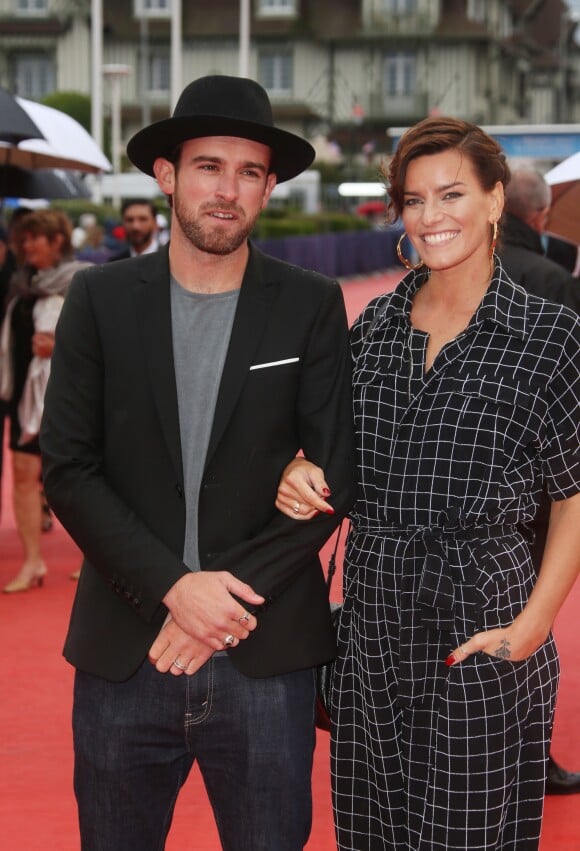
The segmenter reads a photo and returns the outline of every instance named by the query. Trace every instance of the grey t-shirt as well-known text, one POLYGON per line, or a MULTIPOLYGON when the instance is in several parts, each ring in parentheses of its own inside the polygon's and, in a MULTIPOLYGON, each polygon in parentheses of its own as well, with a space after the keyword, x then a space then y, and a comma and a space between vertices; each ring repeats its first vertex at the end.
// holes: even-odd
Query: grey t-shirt
POLYGON ((192 571, 200 570, 198 538, 198 506, 199 492, 214 415, 216 402, 240 289, 216 294, 198 294, 186 290, 171 276, 171 307, 174 357, 186 501, 186 529, 183 560, 192 571))

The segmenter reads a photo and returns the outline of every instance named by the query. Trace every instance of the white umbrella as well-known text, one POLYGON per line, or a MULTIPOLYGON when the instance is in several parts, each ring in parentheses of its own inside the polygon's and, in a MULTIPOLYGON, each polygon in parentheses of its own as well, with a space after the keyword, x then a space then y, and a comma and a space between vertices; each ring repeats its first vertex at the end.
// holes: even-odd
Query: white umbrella
POLYGON ((44 168, 64 168, 93 173, 108 172, 112 170, 112 165, 100 148, 81 124, 67 114, 48 106, 17 97, 16 100, 28 114, 45 138, 41 139, 29 139, 16 146, 0 143, 0 164, 9 164, 29 169, 44 168))
POLYGON ((564 160, 544 175, 546 181, 552 190, 552 202, 546 226, 547 231, 570 241, 578 245, 580 244, 580 151, 564 160))

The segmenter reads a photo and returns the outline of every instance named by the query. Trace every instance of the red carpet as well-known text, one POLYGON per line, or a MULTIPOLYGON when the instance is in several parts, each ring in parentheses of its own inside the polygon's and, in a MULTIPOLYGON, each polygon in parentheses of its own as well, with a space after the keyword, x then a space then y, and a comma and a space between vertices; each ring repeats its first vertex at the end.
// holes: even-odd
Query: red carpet
MULTIPOLYGON (((70 725, 72 672, 60 654, 75 586, 68 576, 80 564, 77 550, 57 523, 53 531, 43 536, 44 556, 50 571, 44 588, 11 597, 0 594, 0 847, 9 851, 78 851, 75 804, 72 789, 72 751, 70 725)), ((553 755, 567 768, 580 770, 580 737, 575 709, 580 701, 580 666, 577 655, 577 622, 580 609, 580 585, 576 586, 555 627, 562 658, 562 680, 554 734, 553 755)), ((168 851, 219 851, 217 836, 201 780, 194 769, 180 797, 167 846, 168 851)), ((539 851, 580 851, 580 795, 547 799, 543 839, 539 851)), ((319 733, 314 770, 314 824, 307 851, 334 851, 328 772, 328 734, 319 733)), ((5 474, 3 485, 3 511, 0 526, 0 588, 9 580, 18 569, 20 552, 10 506, 10 476, 5 474)), ((393 278, 377 277, 345 283, 344 287, 350 321, 373 296, 392 286, 393 278)))

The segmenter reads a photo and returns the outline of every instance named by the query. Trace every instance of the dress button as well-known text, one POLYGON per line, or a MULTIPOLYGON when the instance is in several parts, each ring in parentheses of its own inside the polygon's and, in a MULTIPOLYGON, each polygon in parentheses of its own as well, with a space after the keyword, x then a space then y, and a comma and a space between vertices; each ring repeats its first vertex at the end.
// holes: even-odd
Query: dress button
POLYGON ((176 485, 176 490, 179 497, 183 499, 184 493, 182 486, 179 484, 176 485))

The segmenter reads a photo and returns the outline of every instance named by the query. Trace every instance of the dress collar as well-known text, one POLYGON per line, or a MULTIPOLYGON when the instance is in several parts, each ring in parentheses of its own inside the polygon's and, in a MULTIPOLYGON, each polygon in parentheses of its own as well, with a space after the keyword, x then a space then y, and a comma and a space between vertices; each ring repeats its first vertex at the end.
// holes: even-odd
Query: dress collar
MULTIPOLYGON (((494 258, 495 265, 494 272, 488 288, 472 320, 470 325, 480 325, 487 321, 502 326, 509 333, 519 338, 525 338, 527 325, 528 294, 522 287, 513 283, 505 271, 496 254, 494 258)), ((381 323, 395 317, 409 319, 414 294, 427 279, 429 273, 418 269, 404 276, 393 292, 380 318, 381 323)), ((378 328, 379 322, 375 322, 373 328, 378 328)))

